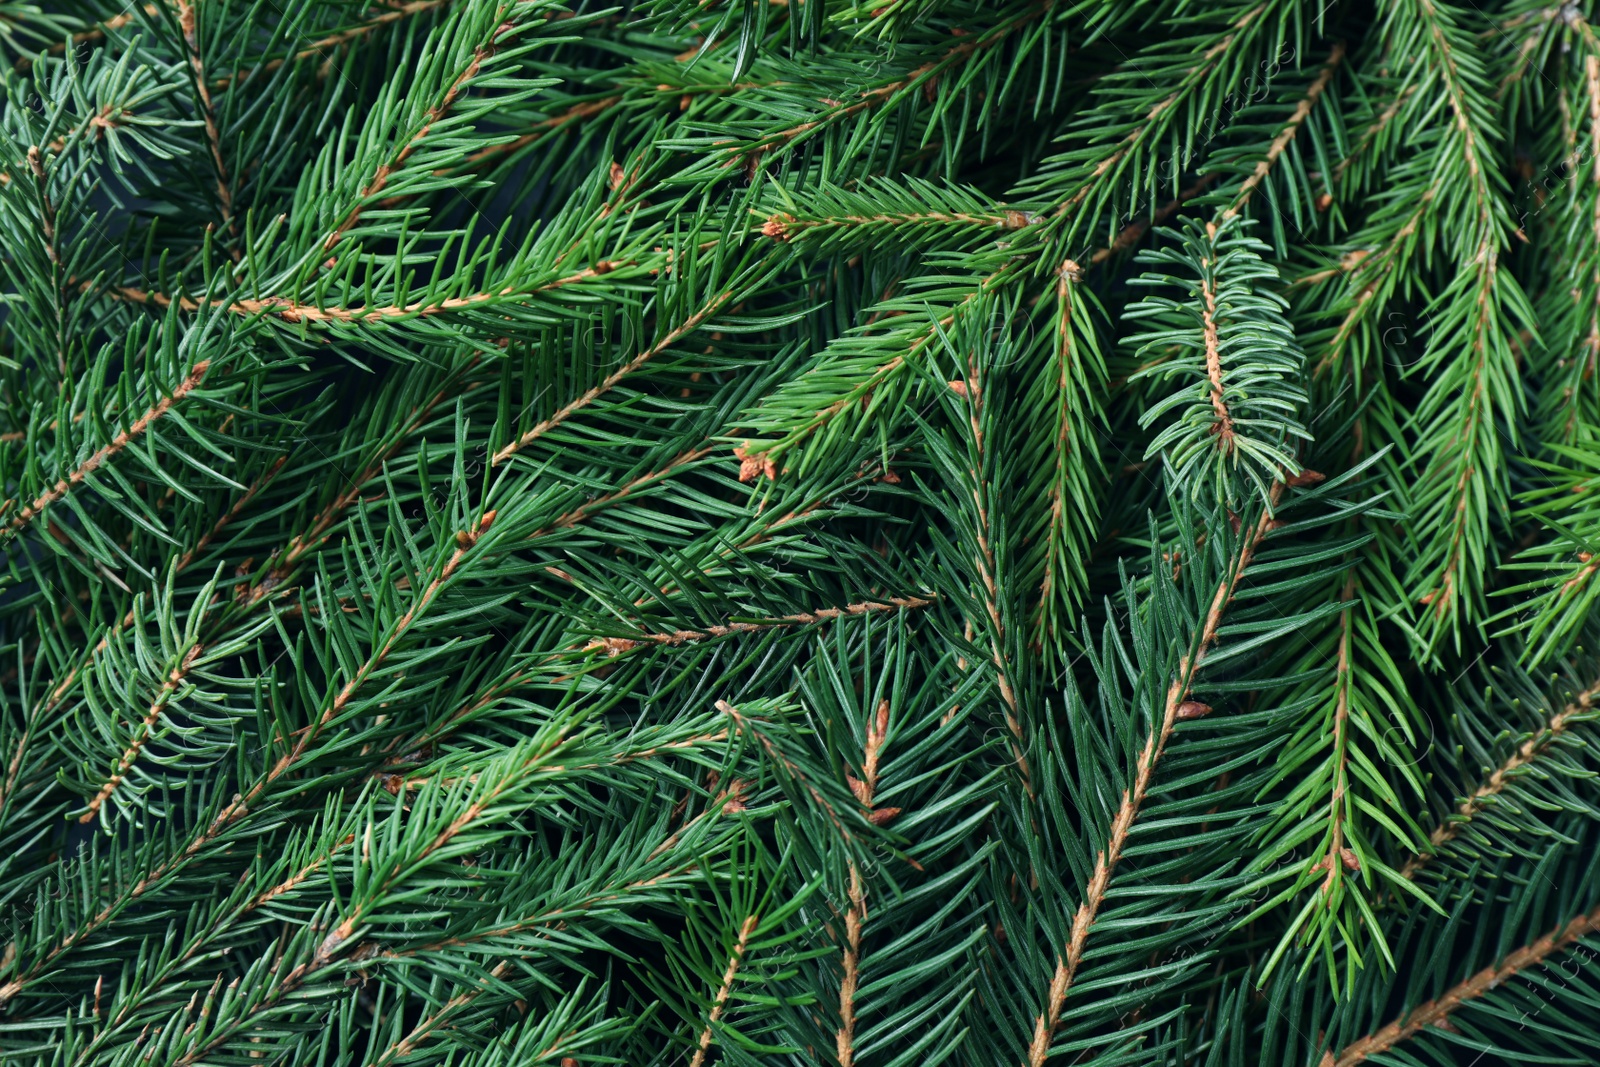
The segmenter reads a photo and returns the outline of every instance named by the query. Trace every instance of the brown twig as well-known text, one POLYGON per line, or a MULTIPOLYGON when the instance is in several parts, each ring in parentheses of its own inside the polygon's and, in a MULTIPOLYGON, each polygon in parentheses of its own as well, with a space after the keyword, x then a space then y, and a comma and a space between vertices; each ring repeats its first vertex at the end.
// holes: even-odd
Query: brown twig
MULTIPOLYGON (((1203 330, 1206 369, 1211 386, 1210 401, 1217 421, 1212 430, 1218 436, 1221 450, 1225 456, 1234 450, 1234 429, 1229 409, 1224 401, 1224 384, 1220 350, 1220 337, 1217 322, 1216 296, 1213 277, 1208 272, 1201 278, 1203 330)), ((1209 257, 1201 263, 1208 271, 1213 264, 1209 257)), ((1214 238, 1216 230, 1214 225, 1208 225, 1208 231, 1214 238)))

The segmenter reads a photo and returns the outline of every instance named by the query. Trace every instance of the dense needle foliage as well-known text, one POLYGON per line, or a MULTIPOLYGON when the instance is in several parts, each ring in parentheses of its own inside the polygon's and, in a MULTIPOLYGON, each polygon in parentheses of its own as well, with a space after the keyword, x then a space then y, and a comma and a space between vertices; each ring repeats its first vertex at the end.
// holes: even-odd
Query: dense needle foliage
POLYGON ((839 1067, 1600 1063, 1600 793, 1595 785, 1600 561, 1600 3, 1537 0, 632 0, 614 6, 553 0, 0 0, 0 1059, 7 1067, 830 1064, 839 1067))

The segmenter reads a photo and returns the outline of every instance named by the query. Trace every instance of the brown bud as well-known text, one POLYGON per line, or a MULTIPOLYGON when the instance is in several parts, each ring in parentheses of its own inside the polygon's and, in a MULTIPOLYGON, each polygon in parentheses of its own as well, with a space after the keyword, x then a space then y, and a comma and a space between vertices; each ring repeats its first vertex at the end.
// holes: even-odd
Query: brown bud
POLYGON ((875 826, 881 827, 886 825, 898 816, 903 810, 898 807, 888 807, 875 810, 868 815, 869 821, 875 826))
POLYGON ((1361 867, 1359 859, 1352 849, 1346 847, 1341 849, 1340 856, 1343 863, 1346 868, 1353 871, 1359 871, 1361 867))
POLYGON ((493 524, 497 516, 497 510, 492 509, 485 512, 481 518, 478 527, 478 532, 479 536, 488 531, 493 524))
POLYGON ((1300 488, 1318 484, 1325 480, 1325 474, 1308 469, 1303 469, 1298 473, 1288 478, 1285 484, 1293 488, 1300 488))
POLYGON ((742 447, 735 447, 734 456, 741 461, 738 479, 741 483, 747 483, 755 480, 758 476, 763 474, 770 480, 776 480, 777 472, 776 462, 767 454, 751 454, 742 447))
POLYGON ((959 380, 953 380, 948 382, 949 388, 958 395, 965 398, 969 395, 969 390, 966 382, 959 380))
POLYGON ((846 777, 847 784, 854 796, 863 804, 870 804, 871 794, 865 782, 851 774, 847 772, 846 777))
POLYGON ((457 531, 455 538, 458 548, 463 550, 471 547, 474 542, 473 536, 468 531, 457 531))
POLYGON ((1180 704, 1175 713, 1175 720, 1182 721, 1201 718, 1211 713, 1214 709, 1205 703, 1189 700, 1180 704))
POLYGON ((602 651, 609 659, 619 656, 638 646, 638 642, 627 638, 609 637, 594 640, 585 645, 585 651, 602 651))
POLYGON ((767 219, 762 228, 763 235, 780 242, 786 242, 790 239, 789 225, 796 221, 794 216, 780 212, 773 215, 767 219))

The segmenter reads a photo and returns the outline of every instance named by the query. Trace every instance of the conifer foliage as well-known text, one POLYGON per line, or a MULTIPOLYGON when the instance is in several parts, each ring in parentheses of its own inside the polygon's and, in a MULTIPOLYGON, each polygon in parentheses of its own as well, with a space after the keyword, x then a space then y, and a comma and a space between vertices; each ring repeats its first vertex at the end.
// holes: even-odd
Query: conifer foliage
POLYGON ((399 0, 0 0, 0 1062, 19 1067, 830 1065, 837 1067, 1595 1063, 1600 1055, 1600 621, 1600 4, 1583 0, 399 0))

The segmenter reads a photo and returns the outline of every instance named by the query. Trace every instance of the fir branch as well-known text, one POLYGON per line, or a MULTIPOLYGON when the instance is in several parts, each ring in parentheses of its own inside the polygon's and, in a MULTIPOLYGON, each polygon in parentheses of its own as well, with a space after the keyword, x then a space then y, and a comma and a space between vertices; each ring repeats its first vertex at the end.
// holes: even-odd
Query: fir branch
POLYGON ((712 625, 701 628, 677 630, 669 633, 635 632, 629 638, 607 638, 603 644, 607 652, 614 656, 641 644, 674 646, 696 641, 744 633, 758 632, 777 627, 809 626, 848 617, 916 609, 929 606, 934 601, 924 596, 888 597, 880 601, 862 601, 835 608, 823 608, 768 620, 735 622, 724 625, 712 625))
POLYGON ((1418 1005, 1381 1029, 1346 1046, 1336 1054, 1330 1049, 1321 1060, 1322 1067, 1353 1067, 1389 1050, 1422 1032, 1427 1026, 1446 1026, 1451 1014, 1466 1003, 1482 996, 1511 979, 1543 964, 1551 957, 1566 950, 1600 929, 1600 907, 1573 919, 1535 941, 1508 954, 1495 965, 1485 968, 1436 997, 1418 1005))
MULTIPOLYGON (((611 95, 597 99, 574 103, 535 123, 535 132, 522 134, 513 139, 490 145, 471 154, 463 161, 461 169, 477 169, 511 155, 539 142, 552 133, 573 125, 582 125, 588 120, 604 114, 625 101, 622 95, 611 95)), ((434 172, 442 176, 453 171, 434 172)))
MULTIPOLYGON (((201 302, 186 296, 177 296, 125 286, 113 286, 98 290, 101 294, 120 300, 163 308, 175 306, 190 313, 216 307, 246 318, 271 317, 292 324, 351 324, 371 326, 408 319, 447 315, 516 301, 542 293, 553 292, 607 275, 619 267, 638 265, 636 261, 615 262, 604 260, 591 267, 546 279, 530 287, 511 285, 500 289, 432 300, 414 301, 404 304, 338 306, 302 303, 291 297, 277 296, 231 300, 218 299, 201 302)), ((81 283, 85 291, 92 291, 91 283, 81 283)))
POLYGON ((1495 798, 1542 756, 1564 741, 1575 726, 1590 719, 1592 710, 1600 696, 1600 681, 1596 681, 1549 718, 1539 730, 1532 733, 1500 764, 1493 769, 1476 789, 1461 800, 1452 814, 1429 834, 1429 850, 1413 855, 1400 870, 1401 878, 1413 881, 1424 867, 1442 848, 1460 834, 1480 811, 1494 803, 1495 798))
MULTIPOLYGON (((79 945, 153 888, 188 864, 217 838, 249 813, 253 803, 281 778, 295 768, 324 728, 330 724, 395 650, 406 633, 419 620, 496 517, 492 509, 479 516, 428 582, 349 678, 312 722, 301 732, 291 749, 278 758, 256 782, 221 808, 204 829, 174 853, 161 860, 124 891, 54 943, 35 965, 0 987, 0 1007, 7 1003, 62 955, 79 945)), ((298 983, 304 974, 294 976, 291 986, 298 983)))
POLYGON ((716 993, 704 1028, 700 1035, 690 1067, 702 1067, 712 1046, 716 1028, 726 1009, 739 968, 749 944, 749 940, 760 920, 753 913, 741 922, 720 987, 716 993))
POLYGON ((919 89, 931 86, 971 57, 993 50, 1014 35, 1026 30, 1053 10, 1057 0, 1035 0, 995 21, 978 33, 959 33, 960 41, 937 58, 921 65, 902 77, 862 92, 850 104, 824 100, 829 109, 813 119, 766 133, 748 143, 722 149, 725 153, 742 158, 753 152, 757 158, 764 152, 788 148, 861 113, 880 108, 888 110, 908 99, 919 89))
POLYGON ((1334 750, 1331 760, 1335 768, 1328 817, 1331 828, 1327 850, 1320 863, 1328 872, 1322 891, 1324 896, 1330 895, 1347 863, 1347 851, 1345 847, 1345 797, 1348 790, 1350 709, 1352 679, 1351 634, 1353 606, 1351 602, 1355 594, 1356 579, 1353 573, 1347 580, 1340 600, 1347 605, 1339 613, 1339 636, 1335 673, 1336 699, 1332 729, 1334 750))
POLYGON ((507 3, 498 10, 494 32, 487 41, 475 47, 470 57, 445 90, 439 100, 427 109, 418 128, 403 142, 389 159, 379 165, 357 194, 352 206, 331 230, 321 246, 324 252, 333 253, 347 232, 358 223, 366 205, 380 195, 387 186, 391 176, 400 170, 433 129, 451 110, 460 95, 472 82, 482 65, 508 37, 523 28, 518 22, 506 18, 516 5, 507 3))
POLYGON ((1225 211, 1225 216, 1237 215, 1246 208, 1257 189, 1268 176, 1277 162, 1293 141, 1318 101, 1337 73, 1346 53, 1345 43, 1341 41, 1335 44, 1324 64, 1321 72, 1308 89, 1271 143, 1268 149, 1241 186, 1233 201, 1225 211))
POLYGON ((591 404, 659 355, 698 329, 708 320, 734 299, 735 291, 730 289, 715 294, 658 340, 610 373, 599 383, 494 453, 490 466, 500 465, 591 404))
POLYGON ((237 235, 228 168, 224 160, 215 108, 208 83, 200 43, 197 34, 198 17, 194 3, 189 0, 173 0, 177 10, 180 30, 188 53, 189 65, 194 77, 194 84, 199 110, 203 120, 212 161, 216 171, 216 190, 221 223, 233 234, 237 235))
POLYGON ((984 377, 978 363, 968 365, 966 380, 950 383, 950 388, 965 400, 973 463, 970 483, 973 511, 974 556, 972 564, 979 583, 978 597, 984 616, 990 656, 1008 730, 1012 735, 1012 754, 1026 790, 1032 795, 1033 786, 1025 747, 1027 733, 1024 726, 1015 677, 1016 670, 1008 651, 1007 627, 1001 600, 1004 577, 997 563, 994 517, 996 503, 991 499, 989 473, 993 469, 985 453, 989 443, 984 427, 986 422, 984 377))
POLYGON ((133 443, 157 421, 170 412, 177 403, 202 384, 210 365, 210 360, 200 360, 192 366, 188 374, 157 402, 136 418, 107 443, 98 449, 11 518, 0 535, 0 542, 14 538, 47 508, 61 500, 110 460, 133 443))
POLYGON ((158 721, 182 685, 189 670, 203 649, 197 644, 191 646, 183 655, 177 666, 172 669, 146 713, 134 728, 132 737, 109 777, 89 801, 86 810, 79 818, 80 823, 92 822, 135 762, 148 741, 158 721))
POLYGON ((261 74, 269 74, 283 66, 318 57, 325 57, 322 72, 324 77, 332 61, 332 53, 345 46, 355 44, 368 35, 411 17, 446 8, 456 0, 405 0, 401 2, 385 1, 377 13, 368 19, 316 40, 285 58, 272 59, 246 71, 229 75, 213 82, 210 88, 217 90, 229 88, 239 82, 255 78, 261 74))
POLYGON ((1160 721, 1148 735, 1136 761, 1134 781, 1126 791, 1112 821, 1104 847, 1098 853, 1083 897, 1073 917, 1070 939, 1056 965, 1047 994, 1045 1011, 1037 1017, 1025 1062, 1028 1067, 1042 1067, 1050 1057, 1051 1044, 1075 978, 1082 963, 1093 924, 1105 900, 1117 866, 1175 726, 1190 710, 1186 704, 1196 667, 1214 642, 1225 614, 1257 550, 1273 528, 1272 510, 1281 498, 1285 482, 1276 481, 1266 506, 1240 545, 1238 557, 1213 594, 1209 609, 1190 649, 1180 660, 1177 672, 1166 693, 1160 721))

